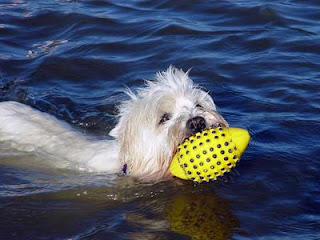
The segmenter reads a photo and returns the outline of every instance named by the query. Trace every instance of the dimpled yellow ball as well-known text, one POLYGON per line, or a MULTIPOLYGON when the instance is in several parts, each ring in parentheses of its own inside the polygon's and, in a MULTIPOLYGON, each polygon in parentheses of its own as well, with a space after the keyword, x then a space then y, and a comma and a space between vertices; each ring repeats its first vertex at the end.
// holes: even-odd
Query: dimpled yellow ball
POLYGON ((231 168, 236 166, 236 165, 249 142, 250 136, 247 130, 238 128, 231 128, 219 127, 205 130, 194 135, 185 140, 182 144, 179 145, 177 152, 174 157, 169 168, 171 173, 175 176, 182 179, 195 181, 196 182, 202 182, 217 179, 218 176, 222 176, 226 172, 230 172, 231 168))

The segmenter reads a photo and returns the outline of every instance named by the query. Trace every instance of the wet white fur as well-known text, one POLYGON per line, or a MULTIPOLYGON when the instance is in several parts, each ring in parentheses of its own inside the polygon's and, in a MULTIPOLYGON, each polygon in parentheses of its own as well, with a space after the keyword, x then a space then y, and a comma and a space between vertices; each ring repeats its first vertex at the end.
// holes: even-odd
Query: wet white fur
POLYGON ((191 134, 185 123, 191 118, 198 116, 205 118, 208 127, 221 123, 228 125, 225 121, 216 111, 215 105, 211 97, 205 92, 193 84, 187 73, 170 66, 167 71, 158 73, 155 81, 147 81, 145 87, 138 89, 136 94, 128 90, 129 100, 122 102, 119 106, 119 122, 110 133, 116 140, 91 140, 68 125, 58 120, 54 116, 41 112, 23 104, 15 102, 0 102, 0 156, 6 152, 28 152, 50 160, 55 166, 81 169, 90 171, 121 172, 122 165, 127 164, 128 174, 139 178, 156 180, 169 176, 168 167, 179 143, 191 134), (171 118, 164 123, 160 123, 161 118, 166 112, 171 118))

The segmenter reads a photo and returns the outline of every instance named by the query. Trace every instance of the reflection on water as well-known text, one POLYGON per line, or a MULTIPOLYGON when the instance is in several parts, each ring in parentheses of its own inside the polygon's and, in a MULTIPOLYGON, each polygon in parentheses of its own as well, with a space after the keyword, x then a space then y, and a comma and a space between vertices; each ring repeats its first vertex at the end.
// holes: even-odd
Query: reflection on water
POLYGON ((229 239, 232 237, 233 229, 239 224, 236 218, 231 214, 225 201, 212 194, 195 194, 174 196, 170 202, 166 205, 166 214, 169 221, 171 230, 188 236, 192 239, 198 240, 203 239, 203 240, 216 239, 229 239))
POLYGON ((61 191, 54 193, 46 193, 15 198, 10 201, 0 201, 3 219, 11 223, 6 230, 9 236, 17 236, 28 235, 30 228, 38 238, 49 235, 55 237, 72 237, 98 238, 110 236, 110 226, 117 234, 117 230, 124 236, 134 239, 199 239, 231 239, 235 229, 239 226, 239 222, 229 209, 228 201, 214 194, 210 184, 195 187, 192 183, 184 181, 166 181, 155 184, 141 184, 128 177, 118 178, 113 187, 80 188, 61 191), (82 229, 80 233, 76 229, 82 229))
POLYGON ((181 239, 184 235, 195 240, 207 240, 214 239, 218 240, 225 239, 231 239, 235 228, 239 226, 239 223, 236 217, 229 211, 229 207, 226 200, 220 198, 211 192, 198 192, 200 193, 188 194, 178 194, 165 198, 154 200, 149 200, 147 203, 143 202, 143 209, 139 209, 133 212, 126 214, 126 220, 143 229, 143 232, 136 232, 128 234, 134 239, 156 239, 156 237, 166 236, 166 231, 171 231, 178 234, 181 239))
MULTIPOLYGON (((152 184, 141 184, 127 177, 53 169, 29 155, 0 155, 0 239, 131 239, 205 239, 209 236, 219 239, 319 239, 320 219, 320 181, 319 140, 320 130, 319 111, 320 107, 319 84, 320 27, 319 0, 217 1, 139 0, 135 1, 115 0, 51 0, 41 1, 7 0, 0 2, 0 101, 15 100, 49 113, 94 137, 105 137, 115 124, 116 106, 124 96, 119 91, 125 85, 134 89, 141 86, 143 79, 153 79, 156 71, 164 70, 171 64, 186 70, 192 67, 190 75, 195 82, 209 90, 220 110, 231 126, 249 129, 252 140, 233 176, 227 183, 217 182, 198 187, 178 179, 152 184)), ((0 153, 4 151, 5 146, 0 145, 0 153)))

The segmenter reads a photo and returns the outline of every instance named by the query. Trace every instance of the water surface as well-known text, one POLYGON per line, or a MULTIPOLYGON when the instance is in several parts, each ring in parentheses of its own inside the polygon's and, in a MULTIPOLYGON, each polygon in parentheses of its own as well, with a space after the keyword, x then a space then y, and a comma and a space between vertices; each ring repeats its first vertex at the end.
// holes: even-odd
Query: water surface
POLYGON ((141 1, 63 0, 34 1, 14 0, 0 2, 0 101, 15 100, 49 113, 68 123, 89 135, 105 137, 115 124, 116 104, 124 97, 119 91, 125 85, 134 89, 143 85, 143 79, 153 79, 156 71, 164 70, 171 64, 186 70, 192 67, 191 78, 210 91, 220 111, 231 125, 249 129, 253 139, 235 172, 220 181, 200 186, 178 180, 153 184, 136 183, 132 179, 104 174, 82 173, 45 167, 34 163, 31 156, 0 156, 0 239, 7 239, 300 239, 320 239, 320 150, 319 146, 320 124, 320 27, 320 2, 291 0, 255 1, 141 1))

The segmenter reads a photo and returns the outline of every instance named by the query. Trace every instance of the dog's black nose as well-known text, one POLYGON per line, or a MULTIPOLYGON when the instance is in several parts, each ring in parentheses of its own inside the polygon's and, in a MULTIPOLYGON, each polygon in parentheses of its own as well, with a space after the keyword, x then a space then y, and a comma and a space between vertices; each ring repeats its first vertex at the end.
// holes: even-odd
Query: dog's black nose
POLYGON ((206 122, 204 118, 199 116, 193 118, 188 120, 186 126, 187 124, 187 127, 193 134, 201 131, 206 129, 206 122))

